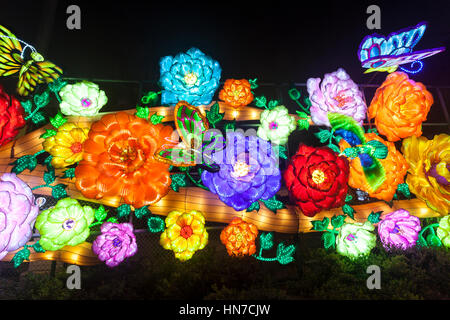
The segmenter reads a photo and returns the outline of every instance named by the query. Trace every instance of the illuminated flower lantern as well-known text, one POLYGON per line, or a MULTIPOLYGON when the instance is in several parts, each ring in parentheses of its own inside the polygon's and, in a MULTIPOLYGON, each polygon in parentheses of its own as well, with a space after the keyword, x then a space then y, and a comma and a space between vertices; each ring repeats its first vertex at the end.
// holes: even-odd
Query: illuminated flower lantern
POLYGON ((12 140, 16 137, 19 132, 19 129, 23 127, 26 123, 24 117, 25 112, 22 106, 18 100, 13 96, 8 95, 0 84, 0 146, 4 145, 12 140))
MULTIPOLYGON (((359 158, 357 158, 350 160, 350 173, 348 183, 351 187, 367 192, 371 197, 387 201, 391 201, 397 189, 398 185, 404 182, 404 177, 408 169, 408 165, 401 153, 396 149, 394 143, 384 140, 373 132, 364 134, 367 142, 374 140, 383 143, 388 149, 387 157, 383 159, 378 159, 385 171, 385 181, 375 190, 371 187, 366 178, 359 158)), ((351 146, 343 138, 339 143, 341 151, 351 146)))
POLYGON ((251 91, 251 86, 248 80, 244 79, 239 80, 233 79, 227 79, 224 84, 223 88, 219 93, 219 99, 227 103, 233 107, 237 109, 246 106, 252 102, 254 97, 251 91))
POLYGON ((94 221, 94 210, 89 206, 81 206, 76 199, 65 198, 58 201, 55 206, 41 212, 37 218, 35 226, 41 236, 39 242, 43 249, 53 251, 59 250, 67 245, 71 246, 75 246, 85 241, 90 233, 89 225, 94 221))
POLYGON ((354 224, 347 223, 342 226, 336 239, 336 248, 338 253, 351 259, 356 259, 362 257, 367 256, 370 252, 376 245, 376 236, 373 232, 375 227, 368 221, 364 223, 352 223, 354 224))
POLYGON ((221 68, 218 62, 207 56, 197 48, 191 48, 185 53, 178 53, 175 57, 167 56, 160 60, 160 82, 163 88, 161 98, 161 103, 165 105, 170 104, 174 105, 182 100, 194 106, 205 105, 209 104, 212 100, 213 96, 219 85, 221 74, 221 68))
POLYGON ((328 113, 338 113, 353 117, 361 126, 366 116, 366 111, 367 107, 362 93, 359 89, 357 84, 353 82, 347 73, 341 68, 334 72, 325 75, 321 84, 321 78, 311 78, 307 80, 307 88, 311 105, 310 109, 312 121, 317 125, 331 126, 328 119, 328 113))
POLYGON ((105 92, 99 89, 98 85, 94 83, 86 81, 82 81, 72 85, 68 84, 61 89, 59 93, 62 99, 60 106, 61 112, 65 115, 92 116, 96 115, 100 110, 108 101, 105 92))
POLYGON ((204 248, 208 241, 208 234, 205 228, 205 217, 199 212, 194 210, 188 213, 184 213, 177 211, 173 211, 168 214, 165 221, 166 229, 161 235, 160 242, 164 249, 171 250, 174 252, 176 258, 182 261, 190 260, 195 252, 204 248))
POLYGON ((239 257, 241 256, 252 255, 256 253, 256 248, 255 241, 258 235, 258 229, 254 224, 245 222, 241 218, 235 217, 230 223, 227 227, 222 230, 220 237, 221 242, 226 246, 227 251, 230 256, 234 256, 239 257))
POLYGON ((87 199, 100 199, 107 197, 118 204, 121 199, 137 208, 155 203, 168 193, 171 182, 169 170, 169 164, 157 161, 154 157, 155 151, 168 141, 173 131, 171 127, 160 124, 154 125, 143 119, 123 112, 106 115, 92 125, 88 138, 84 144, 84 157, 75 170, 76 186, 87 199))
POLYGON ((375 118, 375 124, 379 133, 385 136, 390 141, 396 141, 413 135, 418 137, 422 135, 422 122, 426 120, 429 111, 433 102, 433 98, 430 92, 428 92, 423 84, 409 79, 407 74, 402 72, 395 72, 388 75, 386 79, 381 86, 377 90, 368 110, 369 118, 375 118))
POLYGON ((74 123, 66 122, 57 129, 57 134, 53 136, 46 138, 43 144, 44 150, 50 153, 53 157, 51 163, 56 168, 63 168, 81 161, 83 157, 83 142, 87 139, 89 130, 88 128, 82 128, 74 123))
POLYGON ((281 174, 278 165, 278 160, 269 142, 254 136, 245 136, 240 132, 232 132, 227 134, 227 143, 225 149, 215 152, 212 156, 212 160, 220 166, 220 171, 216 172, 203 171, 201 178, 205 186, 209 188, 212 193, 217 194, 224 203, 238 211, 248 208, 253 203, 261 199, 267 200, 275 195, 281 187, 281 174))
POLYGON ((421 229, 420 219, 418 217, 410 215, 408 211, 403 209, 399 209, 384 216, 378 225, 378 233, 385 248, 395 247, 397 248, 406 249, 415 246, 418 239, 418 235, 421 229))
POLYGON ((306 216, 312 217, 322 210, 340 207, 344 205, 348 187, 347 185, 349 172, 348 162, 346 158, 339 156, 328 147, 324 147, 316 148, 301 144, 296 154, 292 157, 287 169, 284 173, 284 178, 291 197, 306 216))
POLYGON ((429 207, 444 216, 450 213, 450 135, 446 134, 440 134, 435 136, 431 141, 424 137, 418 137, 413 136, 403 140, 402 151, 406 160, 409 165, 408 173, 406 180, 410 190, 413 193, 419 198, 426 202, 429 207))
POLYGON ((107 266, 114 267, 120 264, 125 258, 133 256, 137 251, 137 245, 132 223, 115 223, 107 222, 101 225, 101 233, 92 244, 92 249, 94 253, 98 255, 98 257, 101 261, 105 261, 107 266))
POLYGON ((4 173, 0 178, 0 260, 9 252, 14 251, 25 245, 32 235, 34 223, 39 212, 39 207, 35 203, 35 199, 30 188, 20 179, 13 173, 4 173))
POLYGON ((438 236, 442 243, 445 247, 450 248, 450 215, 444 217, 439 221, 439 225, 436 231, 436 235, 438 236))
POLYGON ((296 122, 295 117, 289 115, 288 109, 284 106, 280 105, 271 110, 264 110, 261 114, 260 118, 261 124, 258 129, 257 134, 262 139, 271 141, 271 142, 279 145, 283 145, 287 143, 290 133, 296 129, 296 122))

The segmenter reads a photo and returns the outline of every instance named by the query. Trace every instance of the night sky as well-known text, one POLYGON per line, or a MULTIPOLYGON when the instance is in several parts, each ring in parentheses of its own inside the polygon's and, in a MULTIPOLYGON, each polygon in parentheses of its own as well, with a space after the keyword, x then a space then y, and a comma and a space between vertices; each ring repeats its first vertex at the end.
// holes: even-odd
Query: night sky
MULTIPOLYGON (((261 82, 278 83, 306 82, 309 77, 322 77, 324 73, 335 71, 339 67, 343 67, 357 83, 381 83, 387 73, 364 74, 357 56, 357 49, 364 36, 375 32, 384 35, 423 21, 430 22, 422 39, 416 46, 415 51, 443 46, 450 47, 450 1, 434 1, 406 1, 367 2, 357 1, 309 1, 289 1, 211 1, 207 2, 185 1, 58 1, 52 14, 51 1, 16 1, 2 4, 0 22, 20 38, 31 43, 50 60, 63 68, 65 76, 93 79, 144 80, 156 83, 159 77, 159 60, 162 56, 175 54, 195 46, 218 61, 223 68, 222 79, 233 78, 258 78, 261 82), (368 30, 366 26, 366 7, 372 3, 381 7, 381 30, 368 30), (81 7, 81 30, 70 30, 66 29, 67 8, 72 3, 81 7), (48 46, 43 35, 46 26, 50 26, 48 46)), ((449 50, 425 60, 424 71, 414 76, 415 80, 434 85, 450 85, 450 67, 449 50)))

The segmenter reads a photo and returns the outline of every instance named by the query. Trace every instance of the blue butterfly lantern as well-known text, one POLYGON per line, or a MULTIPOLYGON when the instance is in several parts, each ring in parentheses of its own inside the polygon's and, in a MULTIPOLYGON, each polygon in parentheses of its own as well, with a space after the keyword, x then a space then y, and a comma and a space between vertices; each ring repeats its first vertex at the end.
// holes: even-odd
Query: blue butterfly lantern
POLYGON ((413 27, 411 27, 392 33, 387 37, 376 34, 369 35, 364 38, 359 47, 358 53, 358 57, 361 62, 363 68, 367 69, 365 73, 377 71, 383 72, 385 71, 390 73, 396 71, 398 67, 403 71, 411 73, 417 73, 422 69, 423 64, 420 60, 429 57, 445 50, 444 47, 422 50, 413 52, 413 48, 421 39, 425 31, 427 26, 424 21, 413 27), (412 68, 415 64, 417 69, 408 69, 399 66, 410 63, 412 68))

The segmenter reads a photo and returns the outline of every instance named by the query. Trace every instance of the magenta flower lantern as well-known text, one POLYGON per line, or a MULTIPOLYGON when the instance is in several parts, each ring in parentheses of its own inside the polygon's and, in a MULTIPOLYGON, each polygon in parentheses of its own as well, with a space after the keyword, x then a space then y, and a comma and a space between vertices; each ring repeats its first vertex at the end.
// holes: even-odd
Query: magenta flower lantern
POLYGON ((101 235, 99 235, 93 243, 92 248, 93 252, 98 255, 98 257, 101 261, 105 261, 106 265, 110 267, 114 267, 118 265, 126 258, 134 255, 137 251, 137 245, 132 223, 116 223, 106 222, 101 227, 101 235))
POLYGON ((404 249, 410 248, 416 244, 421 227, 420 221, 418 217, 410 215, 408 211, 403 209, 399 209, 384 216, 378 225, 378 233, 383 244, 386 249, 393 247, 404 249))

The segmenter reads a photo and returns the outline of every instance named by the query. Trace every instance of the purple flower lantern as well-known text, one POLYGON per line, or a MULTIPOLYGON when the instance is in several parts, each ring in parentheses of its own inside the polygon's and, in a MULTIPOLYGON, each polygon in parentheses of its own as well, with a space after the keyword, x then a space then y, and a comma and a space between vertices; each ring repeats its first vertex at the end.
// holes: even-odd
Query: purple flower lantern
POLYGON ((244 136, 244 134, 238 131, 227 134, 227 143, 225 149, 215 153, 212 156, 212 160, 220 166, 220 170, 214 173, 207 171, 203 172, 201 178, 205 186, 209 188, 211 192, 217 194, 224 203, 238 211, 246 209, 253 203, 259 200, 266 200, 274 196, 280 188, 281 184, 281 173, 278 166, 278 160, 269 142, 256 136, 244 136))
POLYGON ((133 225, 129 223, 114 223, 106 222, 101 227, 101 235, 99 235, 93 243, 92 248, 93 252, 98 255, 98 257, 101 261, 105 261, 106 265, 110 267, 114 267, 118 265, 126 258, 134 255, 137 251, 137 245, 135 236, 133 230, 133 225))
POLYGON ((13 173, 4 173, 0 178, 0 260, 4 258, 8 252, 14 251, 25 245, 32 235, 33 227, 39 211, 39 206, 35 203, 35 199, 29 186, 13 173))
POLYGON ((403 209, 399 209, 384 216, 378 225, 378 233, 385 248, 394 247, 404 249, 409 248, 415 245, 418 239, 418 235, 421 229, 420 219, 418 217, 410 215, 408 211, 403 209))

